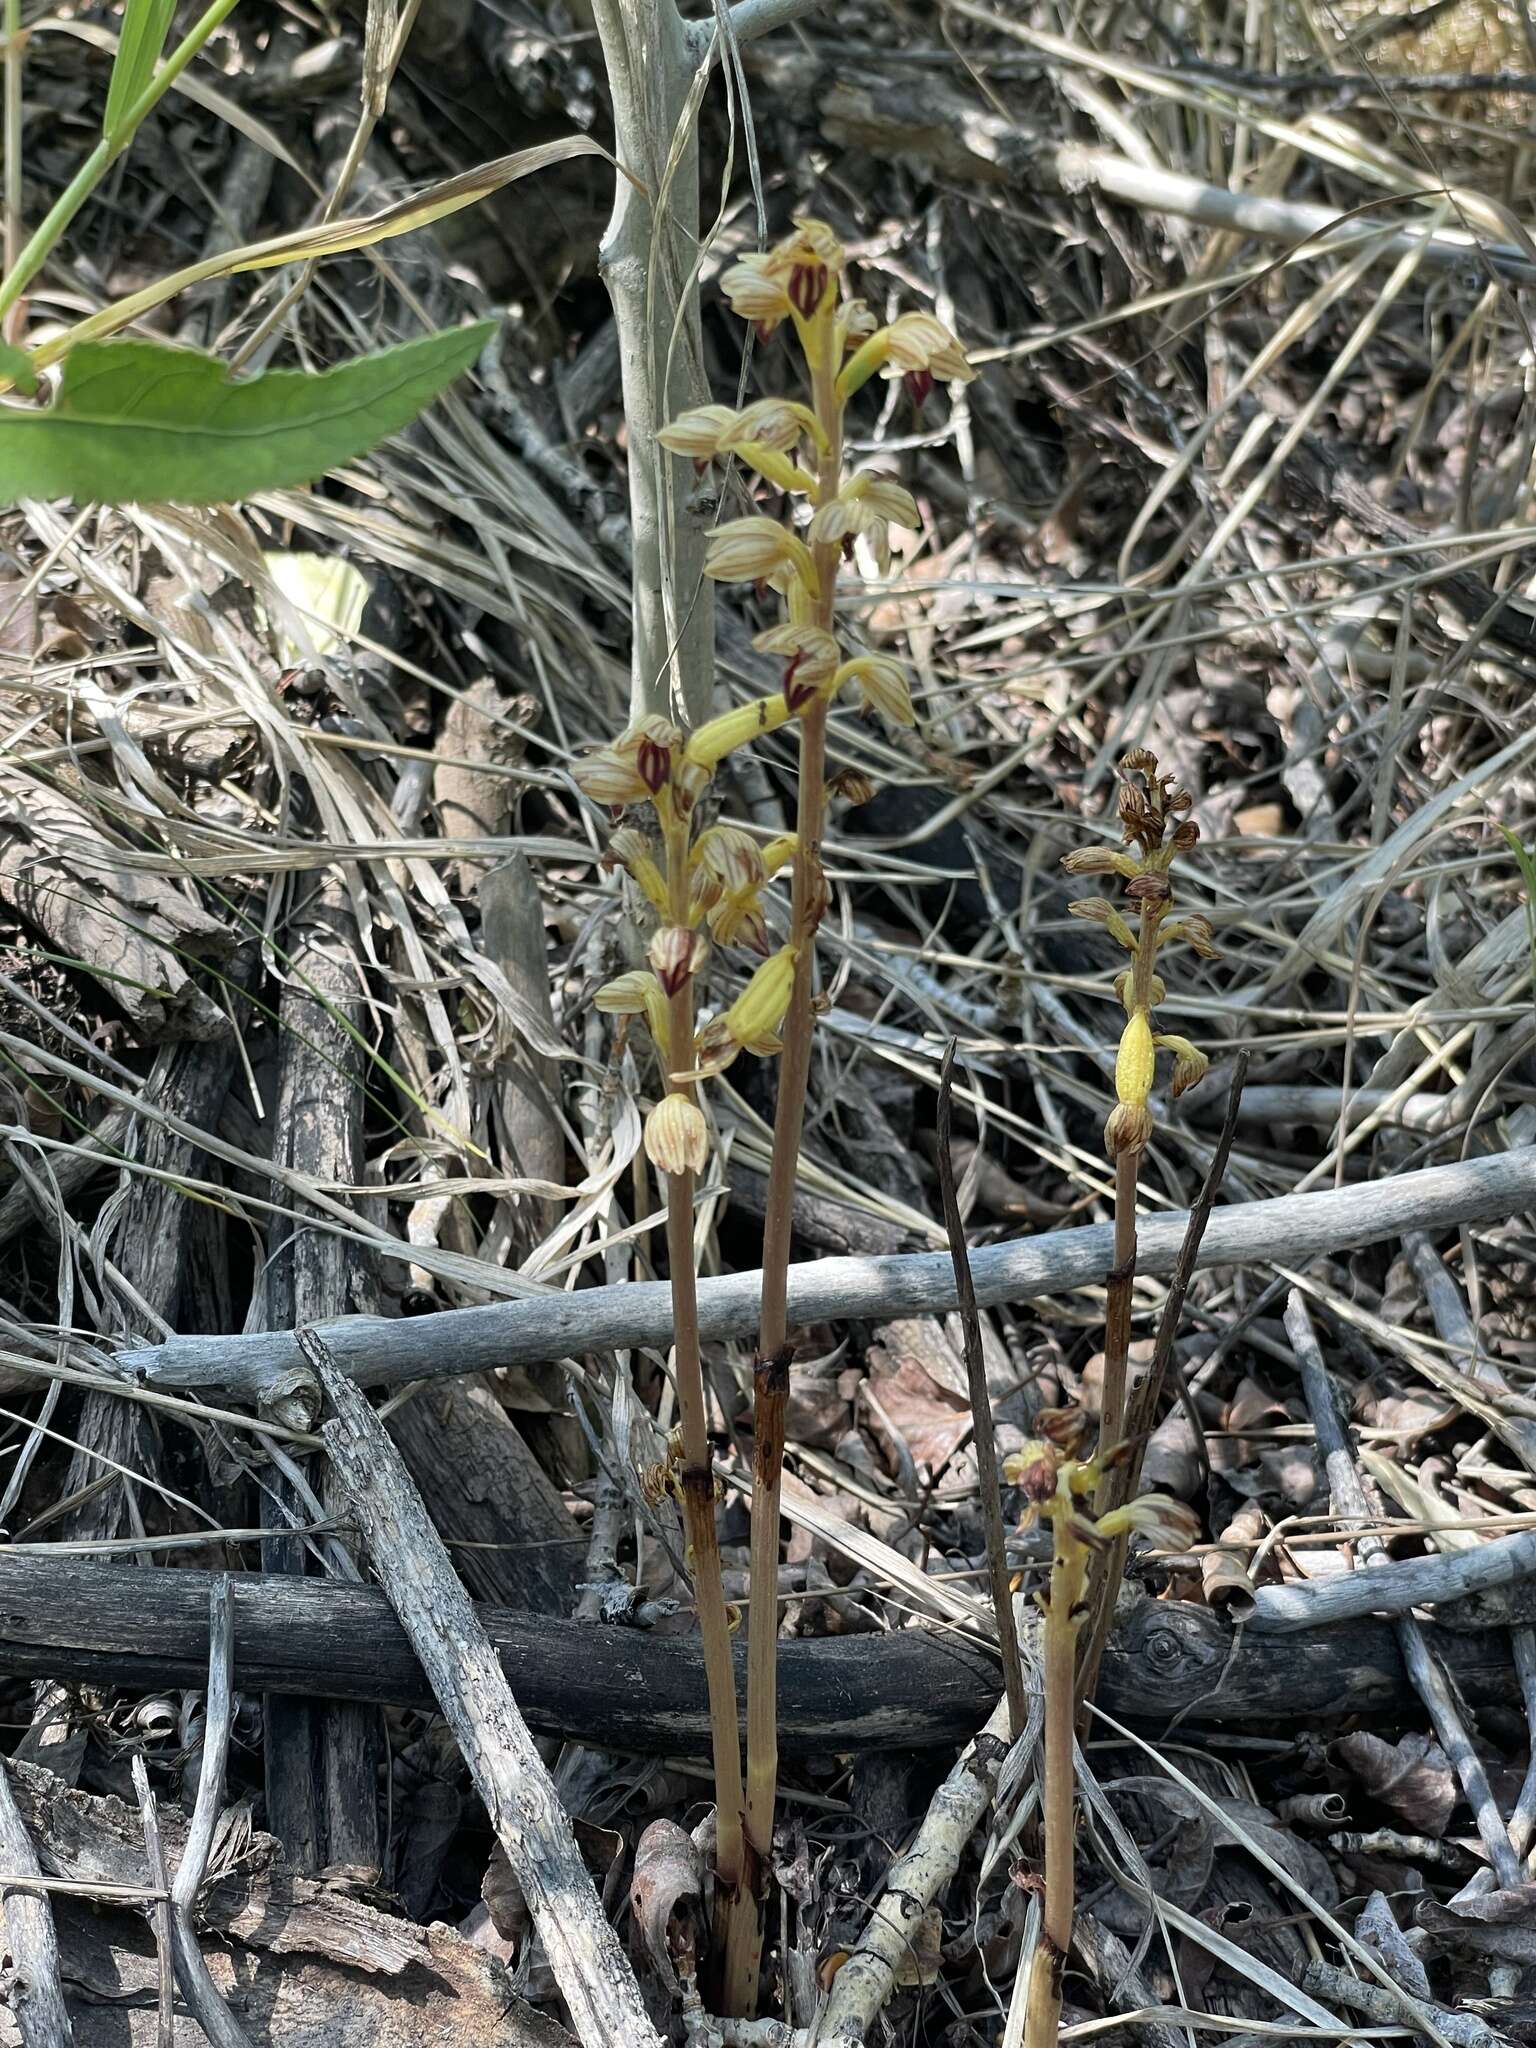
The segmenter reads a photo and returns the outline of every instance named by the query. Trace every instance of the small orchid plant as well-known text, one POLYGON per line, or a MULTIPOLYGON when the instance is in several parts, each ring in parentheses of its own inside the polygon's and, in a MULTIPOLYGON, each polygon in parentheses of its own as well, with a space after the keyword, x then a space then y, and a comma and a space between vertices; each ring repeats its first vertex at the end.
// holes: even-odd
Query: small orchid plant
POLYGON ((1140 1443, 1126 1438, 1126 1392, 1135 1250, 1138 1162, 1155 1134, 1151 1097, 1159 1051, 1172 1057, 1171 1092, 1176 1096, 1199 1083, 1210 1068, 1208 1057, 1185 1037, 1158 1030, 1154 1014, 1168 994, 1157 964, 1176 945, 1215 958, 1211 924, 1197 913, 1174 917, 1174 863, 1198 843, 1192 801, 1147 749, 1134 749, 1121 762, 1117 805, 1123 848, 1075 848, 1061 862, 1070 875, 1112 875, 1124 882, 1130 916, 1103 897, 1072 902, 1071 914, 1100 925, 1131 957, 1113 984, 1125 1017, 1115 1063, 1115 1100, 1104 1129, 1105 1151, 1115 1167, 1115 1250, 1106 1308, 1102 1410, 1097 1451, 1088 1459, 1080 1455, 1088 1424, 1080 1410, 1045 1411, 1034 1419, 1039 1436, 1004 1462, 1004 1477, 1024 1491, 1026 1524, 1038 1519, 1051 1528, 1053 1553, 1049 1593, 1040 1596, 1046 1727, 1042 1787, 1045 1862, 1042 1922, 1026 1998, 1024 2048, 1057 2048, 1062 1975, 1071 1941, 1074 1906, 1074 1733, 1080 1702, 1091 1693, 1132 1534, 1143 1533, 1168 1550, 1185 1550, 1198 1535, 1199 1521, 1185 1505, 1159 1494, 1130 1498, 1140 1466, 1140 1443))
POLYGON ((1041 1931, 1034 1955, 1025 2008, 1025 2048, 1055 2048, 1059 2034, 1063 1973, 1071 1940, 1075 1904, 1074 1797, 1074 1730, 1079 1639, 1088 1615, 1089 1572, 1092 1561, 1137 1532, 1172 1550, 1184 1550, 1199 1534, 1199 1521, 1188 1507, 1164 1495, 1145 1495, 1094 1518, 1086 1505, 1099 1491, 1108 1463, 1124 1454, 1124 1445, 1089 1459, 1079 1456, 1088 1421, 1079 1409, 1041 1411, 1033 1420, 1040 1435, 1004 1461, 1004 1477, 1025 1494, 1024 1528, 1039 1519, 1052 1530, 1053 1552, 1049 1591, 1036 1597, 1044 1615, 1042 1638, 1045 1722, 1042 1786, 1045 1863, 1041 1931))
POLYGON ((890 528, 921 523, 910 491, 879 469, 844 464, 847 407, 876 374, 899 379, 919 407, 939 381, 964 382, 973 374, 953 334, 929 312, 903 312, 884 325, 848 288, 846 248, 826 223, 798 217, 788 238, 731 266, 721 280, 727 301, 764 342, 787 329, 802 359, 803 396, 768 396, 738 409, 713 403, 687 411, 659 434, 664 448, 699 467, 726 460, 787 501, 788 518, 759 509, 719 525, 706 548, 706 575, 778 593, 782 616, 754 639, 756 650, 782 664, 780 686, 686 734, 662 717, 647 717, 575 770, 585 794, 620 811, 647 805, 654 829, 623 821, 610 842, 610 860, 628 873, 657 919, 645 967, 620 976, 597 993, 600 1008, 645 1019, 658 1054, 662 1086, 643 1130, 647 1157, 666 1176, 684 1503, 709 1681, 717 1789, 717 1922, 724 1934, 723 2010, 734 2016, 755 2011, 761 1948, 760 1902, 770 1864, 777 1773, 776 1662, 779 1503, 790 1356, 786 1295, 794 1194, 815 1012, 814 942, 829 900, 821 855, 829 793, 867 801, 864 778, 826 776, 826 720, 845 691, 898 728, 916 722, 906 669, 891 653, 854 644, 838 610, 838 576, 863 542, 879 575, 890 571, 890 528), (707 1165, 711 1134, 698 1089, 744 1051, 781 1058, 764 1240, 762 1325, 754 1382, 754 1486, 746 1781, 742 1779, 727 1613, 720 1587, 705 1401, 699 1364, 692 1233, 693 1180, 707 1165), (702 822, 717 769, 733 750, 793 724, 800 744, 795 830, 764 841, 731 821, 702 822), (694 998, 711 946, 743 946, 760 960, 742 992, 716 1016, 698 1023, 694 998), (768 884, 789 870, 788 920, 772 910, 768 884))

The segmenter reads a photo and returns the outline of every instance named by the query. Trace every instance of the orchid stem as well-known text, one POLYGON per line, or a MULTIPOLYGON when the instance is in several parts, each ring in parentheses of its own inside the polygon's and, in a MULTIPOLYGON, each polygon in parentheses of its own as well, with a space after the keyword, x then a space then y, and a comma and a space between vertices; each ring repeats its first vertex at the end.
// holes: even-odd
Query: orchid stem
MULTIPOLYGON (((667 1176, 667 1238, 674 1325, 674 1369, 682 1443, 681 1502, 694 1583, 708 1693, 716 1791, 716 1922, 722 1932, 729 1926, 744 1884, 743 1792, 736 1681, 715 1514, 715 1490, 699 1333, 694 1236, 695 1174, 687 1170, 667 1176)), ((688 833, 686 823, 665 833, 667 884, 674 924, 686 923, 689 892, 688 833)), ((669 1044, 675 1049, 693 1044, 693 980, 689 975, 669 998, 669 1044)), ((670 1081, 670 1091, 693 1099, 692 1084, 670 1081)))
MULTIPOLYGON (((791 943, 798 948, 796 973, 784 1030, 765 1219, 761 1321, 754 1371, 754 1476, 750 1560, 753 1592, 777 1584, 784 1445, 792 1354, 787 1313, 788 1270, 792 1247, 794 1198, 807 1097, 814 1021, 814 939, 826 896, 820 856, 826 817, 826 701, 818 697, 800 718, 799 780, 791 912, 791 943)), ((727 1979, 739 1995, 756 1994, 762 1946, 761 1902, 771 1861, 778 1772, 777 1709, 777 1605, 772 1598, 753 1598, 748 1617, 746 1831, 750 1900, 745 1898, 728 1937, 727 1979)), ((819 507, 836 497, 842 482, 842 402, 837 395, 837 348, 833 321, 824 317, 816 326, 817 349, 810 363, 813 409, 822 432, 814 501, 819 507)), ((833 626, 840 548, 835 543, 813 549, 816 591, 810 622, 829 633, 833 626)))

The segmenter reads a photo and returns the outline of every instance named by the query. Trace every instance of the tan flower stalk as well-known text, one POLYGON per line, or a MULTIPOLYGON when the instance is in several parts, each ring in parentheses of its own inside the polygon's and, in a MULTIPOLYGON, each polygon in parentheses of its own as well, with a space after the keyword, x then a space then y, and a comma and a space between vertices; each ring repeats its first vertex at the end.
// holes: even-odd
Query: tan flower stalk
POLYGON ((1024 1526, 1038 1518, 1051 1525, 1053 1556, 1049 1593, 1041 1595, 1045 1713, 1042 1798, 1045 1865, 1041 1936, 1032 1963, 1025 2008, 1025 2048, 1055 2048, 1059 2033, 1062 1977, 1071 1943, 1075 1900, 1074 1792, 1074 1734, 1078 1640, 1085 1619, 1088 1575, 1092 1559, 1139 1530, 1170 1549, 1185 1549, 1198 1533, 1198 1521, 1184 1505, 1161 1495, 1139 1498, 1092 1520, 1081 1504, 1100 1490, 1104 1459, 1080 1460, 1075 1454, 1086 1431, 1081 1411, 1055 1409, 1035 1418, 1042 1435, 1005 1461, 1004 1476, 1023 1490, 1027 1501, 1024 1526))
POLYGON ((1105 1147, 1116 1168, 1115 1259, 1108 1290, 1100 1450, 1105 1455, 1122 1436, 1136 1246, 1135 1221, 1138 1163, 1155 1129, 1149 1103, 1158 1049, 1174 1055, 1171 1089, 1176 1096, 1202 1079, 1210 1062, 1188 1040, 1155 1030, 1154 1012, 1167 990, 1156 968, 1160 953, 1184 943, 1208 958, 1214 955, 1209 924, 1198 916, 1171 921, 1174 861, 1198 842, 1198 829, 1188 817, 1193 800, 1159 772, 1154 754, 1137 748, 1121 762, 1118 808, 1126 852, 1092 847, 1064 855, 1062 866, 1072 875, 1113 875, 1122 880, 1134 925, 1105 898, 1086 898, 1069 905, 1072 915, 1100 924, 1130 955, 1131 965, 1116 977, 1115 988, 1126 1014, 1116 1062, 1116 1103, 1105 1125, 1105 1147))
POLYGON ((598 990, 594 1000, 605 1013, 644 1018, 661 1062, 662 1092, 644 1122, 644 1147, 651 1164, 666 1178, 668 1255, 672 1295, 680 1464, 663 1477, 681 1504, 695 1589, 709 1698, 717 1798, 717 1899, 722 1939, 745 1879, 744 1794, 730 1615, 724 1596, 715 1514, 716 1498, 699 1339, 693 1233, 695 1184, 709 1157, 709 1125, 697 1098, 697 1082, 743 1049, 773 1051, 793 978, 795 953, 789 948, 763 962, 721 1020, 695 1030, 695 985, 710 953, 710 935, 722 944, 743 940, 764 951, 767 925, 760 894, 790 853, 782 845, 764 852, 745 833, 720 825, 694 836, 696 808, 720 758, 776 722, 773 699, 702 728, 692 741, 662 718, 649 717, 578 764, 573 778, 589 797, 608 806, 649 805, 659 829, 660 843, 630 824, 613 833, 607 863, 626 869, 658 920, 646 947, 647 966, 624 973, 598 990))
MULTIPOLYGON (((804 364, 809 405, 771 397, 735 413, 724 407, 697 408, 665 430, 664 444, 695 461, 732 453, 804 507, 804 538, 766 516, 748 516, 722 525, 711 539, 704 566, 711 577, 767 584, 784 598, 785 620, 757 638, 758 648, 784 658, 783 715, 800 721, 800 758, 789 944, 760 971, 776 995, 778 976, 790 975, 765 1223, 761 1330, 754 1376, 754 1473, 748 1661, 746 1824, 751 1890, 760 1894, 771 1859, 778 1758, 776 1702, 777 1578, 785 1416, 792 1349, 786 1320, 794 1190, 810 1062, 814 944, 827 899, 821 857, 826 807, 826 723, 831 702, 847 684, 893 724, 914 723, 904 667, 886 655, 844 652, 836 631, 836 586, 845 551, 864 535, 885 570, 890 524, 916 524, 916 502, 899 483, 870 471, 843 472, 843 416, 850 399, 878 369, 904 378, 919 403, 938 377, 964 382, 972 373, 955 338, 931 314, 906 314, 884 328, 845 288, 845 251, 826 224, 802 217, 784 242, 735 264, 721 280, 730 305, 766 339, 788 323, 804 364)), ((744 1895, 727 1933, 727 2012, 755 2008, 761 1946, 758 1904, 744 1895)), ((728 1013, 707 1036, 700 1072, 712 1072, 741 1045, 766 1048, 768 1040, 728 1013)), ((747 931, 727 910, 726 929, 747 931)))
MULTIPOLYGON (((1099 1464, 1105 1476, 1094 1505, 1101 1517, 1124 1500, 1123 1465, 1111 1455, 1124 1438, 1128 1360, 1136 1253, 1136 1208, 1139 1161, 1155 1130, 1149 1101, 1158 1051, 1172 1055, 1171 1091, 1175 1096, 1198 1083, 1209 1069, 1208 1057, 1186 1039, 1157 1030, 1154 1013, 1167 994, 1157 963, 1180 944, 1207 958, 1216 957, 1210 925, 1201 915, 1174 916, 1173 866, 1198 840, 1198 829, 1188 817, 1193 800, 1162 773, 1152 752, 1136 748, 1120 764, 1119 814, 1125 850, 1079 849, 1063 857, 1068 873, 1114 876, 1124 883, 1128 917, 1103 898, 1088 898, 1070 906, 1075 915, 1100 923, 1132 960, 1114 984, 1126 1014, 1116 1064, 1116 1103, 1105 1125, 1106 1148, 1115 1165, 1115 1257, 1107 1291, 1099 1464)), ((1123 1536, 1113 1540, 1093 1571, 1078 1665, 1077 1686, 1079 1702, 1092 1695, 1124 1568, 1126 1548, 1123 1536)))

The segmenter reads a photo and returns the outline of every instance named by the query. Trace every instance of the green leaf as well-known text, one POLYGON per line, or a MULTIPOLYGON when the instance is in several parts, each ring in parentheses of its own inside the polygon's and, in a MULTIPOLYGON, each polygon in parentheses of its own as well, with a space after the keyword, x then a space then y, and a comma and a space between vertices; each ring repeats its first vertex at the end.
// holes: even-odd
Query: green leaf
POLYGON ((361 455, 404 427, 477 358, 497 323, 484 321, 424 337, 315 375, 279 369, 236 383, 211 355, 138 341, 79 345, 66 359, 58 399, 47 411, 0 406, 0 505, 31 497, 113 505, 133 502, 220 503, 303 483, 361 455))
POLYGON ((23 349, 0 341, 0 374, 7 378, 19 390, 30 397, 37 390, 37 377, 27 352, 23 349))
POLYGON ((174 15, 177 0, 127 0, 109 86, 102 133, 110 140, 115 138, 125 115, 151 81, 174 15))

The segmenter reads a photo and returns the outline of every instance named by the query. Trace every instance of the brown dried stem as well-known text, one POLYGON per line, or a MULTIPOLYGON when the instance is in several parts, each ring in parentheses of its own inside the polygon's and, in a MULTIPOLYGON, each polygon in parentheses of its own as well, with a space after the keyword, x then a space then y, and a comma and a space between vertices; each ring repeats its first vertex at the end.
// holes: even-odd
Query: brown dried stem
MULTIPOLYGON (((1148 1373, 1126 1405, 1124 1420, 1127 1454, 1106 1471, 1096 1503, 1101 1512, 1120 1506, 1138 1491, 1147 1435, 1154 1426, 1162 1389, 1169 1370, 1183 1305, 1215 1199, 1223 1181, 1236 1130, 1248 1064, 1247 1052, 1239 1051, 1234 1064, 1223 1125, 1200 1193, 1190 1215, 1163 1311, 1148 1373)), ((1085 1703, 1093 1697, 1124 1571, 1128 1537, 1116 1538, 1103 1562, 1092 1614, 1083 1635, 1079 1670, 1079 1700, 1085 1703)), ((1132 1221, 1132 1260, 1134 1265, 1134 1215, 1132 1221)))
MULTIPOLYGON (((755 2000, 761 1953, 760 1891, 771 1856, 778 1769, 777 1704, 777 1604, 761 1592, 777 1585, 785 1420, 792 1354, 787 1317, 788 1272, 792 1247, 793 1207, 808 1084, 814 1016, 814 945, 825 899, 821 854, 826 808, 825 773, 827 702, 819 697, 800 718, 799 776, 790 942, 798 949, 793 991, 785 1021, 765 1218, 762 1309, 754 1382, 754 1483, 750 1563, 754 1597, 749 1610, 746 1830, 752 1898, 731 1925, 726 1966, 737 2012, 750 2010, 755 2000)), ((820 324, 821 352, 811 366, 813 409, 826 437, 819 456, 815 504, 824 505, 837 495, 842 479, 842 408, 836 393, 838 362, 834 327, 829 319, 820 324)), ((818 588, 813 623, 831 632, 840 549, 834 543, 813 549, 818 588)))
MULTIPOLYGON (((688 1169, 667 1175, 667 1240, 674 1323, 674 1371, 682 1444, 681 1503, 693 1576, 709 1702, 716 1790, 716 1925, 729 1926, 744 1884, 743 1798, 736 1684, 715 1514, 715 1492, 699 1334, 694 1237, 695 1175, 688 1169)), ((673 923, 686 926, 689 900, 688 831, 685 822, 666 831, 667 880, 673 923)), ((693 983, 687 975, 669 999, 669 1041, 676 1065, 693 1043, 693 983)), ((692 1084, 672 1079, 669 1091, 694 1099, 692 1084)))

